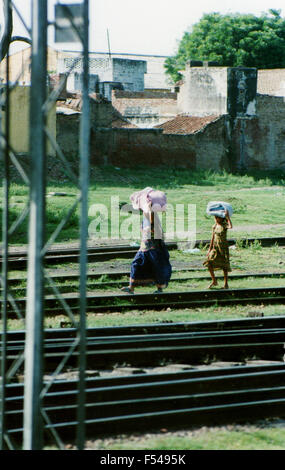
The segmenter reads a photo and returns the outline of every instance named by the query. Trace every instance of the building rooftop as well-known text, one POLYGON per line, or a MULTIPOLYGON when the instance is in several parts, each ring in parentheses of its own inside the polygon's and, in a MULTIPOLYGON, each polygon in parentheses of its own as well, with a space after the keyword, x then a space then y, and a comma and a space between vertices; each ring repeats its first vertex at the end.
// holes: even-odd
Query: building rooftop
POLYGON ((137 126, 131 123, 123 118, 116 116, 118 115, 113 115, 112 126, 112 128, 132 129, 134 129, 138 128, 137 126))
POLYGON ((159 125, 154 128, 163 129, 163 133, 170 134, 192 134, 199 131, 203 128, 208 124, 218 119, 221 116, 215 115, 201 117, 195 116, 182 115, 178 115, 178 116, 171 120, 159 125))

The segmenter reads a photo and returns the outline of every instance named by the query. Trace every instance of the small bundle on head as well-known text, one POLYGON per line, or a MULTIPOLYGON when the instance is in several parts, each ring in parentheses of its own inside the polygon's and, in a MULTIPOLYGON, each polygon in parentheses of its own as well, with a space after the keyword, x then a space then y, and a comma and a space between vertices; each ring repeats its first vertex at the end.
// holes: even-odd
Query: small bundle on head
POLYGON ((134 209, 140 209, 145 212, 162 212, 166 211, 167 205, 167 199, 165 193, 159 190, 155 190, 151 187, 147 187, 140 191, 133 193, 130 197, 131 202, 134 209))
POLYGON ((227 210, 230 218, 231 217, 234 211, 232 206, 228 203, 226 202, 212 201, 210 202, 209 202, 207 206, 206 213, 209 215, 225 218, 226 214, 227 210))

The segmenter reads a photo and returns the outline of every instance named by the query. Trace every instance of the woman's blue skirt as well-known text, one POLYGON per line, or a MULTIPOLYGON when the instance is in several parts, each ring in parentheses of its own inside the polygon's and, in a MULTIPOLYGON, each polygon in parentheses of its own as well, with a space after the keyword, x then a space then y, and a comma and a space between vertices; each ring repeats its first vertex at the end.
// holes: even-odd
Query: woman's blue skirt
POLYGON ((172 270, 171 265, 169 261, 169 253, 164 243, 161 247, 153 249, 149 249, 148 251, 138 251, 131 265, 131 270, 130 277, 134 285, 142 285, 150 283, 167 286, 171 276, 172 270))

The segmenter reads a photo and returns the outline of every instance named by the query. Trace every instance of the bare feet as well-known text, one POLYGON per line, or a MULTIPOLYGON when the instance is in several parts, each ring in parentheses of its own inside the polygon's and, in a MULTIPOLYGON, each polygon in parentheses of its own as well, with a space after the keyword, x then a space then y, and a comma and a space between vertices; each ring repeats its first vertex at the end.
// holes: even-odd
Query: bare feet
POLYGON ((122 287, 121 290, 123 292, 129 293, 130 294, 134 294, 134 290, 129 287, 122 287))
POLYGON ((208 287, 210 289, 213 287, 218 285, 218 282, 217 281, 213 281, 213 283, 212 281, 208 287))

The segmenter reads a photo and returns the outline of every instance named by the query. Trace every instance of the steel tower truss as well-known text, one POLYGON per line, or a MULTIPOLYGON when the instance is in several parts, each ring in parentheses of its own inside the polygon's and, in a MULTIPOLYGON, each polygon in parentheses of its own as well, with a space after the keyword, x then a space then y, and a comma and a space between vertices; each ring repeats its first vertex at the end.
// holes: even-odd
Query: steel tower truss
POLYGON ((77 431, 77 449, 83 449, 85 440, 85 386, 86 364, 86 295, 88 216, 89 155, 90 129, 88 51, 89 45, 89 0, 79 0, 77 6, 80 12, 80 21, 75 21, 73 7, 66 2, 58 2, 56 6, 76 41, 81 44, 82 55, 78 58, 83 61, 83 73, 82 110, 80 119, 78 168, 75 172, 47 125, 47 115, 56 102, 66 82, 68 74, 61 78, 57 86, 51 92, 47 84, 47 49, 49 28, 55 28, 56 33, 64 34, 59 20, 49 21, 48 16, 49 0, 31 0, 32 13, 31 18, 31 27, 27 25, 21 12, 12 0, 4 0, 5 16, 5 32, 11 34, 13 15, 17 15, 25 28, 27 37, 22 38, 10 36, 10 43, 19 39, 31 44, 31 72, 29 129, 30 133, 29 155, 31 171, 27 172, 13 148, 10 136, 11 93, 18 84, 21 76, 12 85, 9 76, 9 50, 5 57, 6 63, 6 78, 2 81, 0 97, 1 101, 0 112, 1 126, 0 163, 3 169, 2 184, 2 198, 1 289, 1 351, 0 416, 0 449, 15 449, 22 448, 27 450, 42 449, 46 446, 46 435, 57 448, 64 449, 65 445, 60 434, 44 406, 44 399, 57 376, 61 372, 73 352, 78 350, 78 387, 77 420, 75 424, 77 431), (45 266, 45 257, 52 244, 56 242, 61 230, 76 211, 80 212, 78 234, 80 250, 80 262, 79 275, 80 283, 78 301, 81 313, 76 318, 45 266), (45 290, 47 286, 53 290, 55 296, 63 306, 70 322, 77 332, 68 352, 57 365, 48 382, 44 378, 44 346, 45 290), (77 187, 77 193, 68 211, 63 213, 61 221, 51 236, 47 239, 46 229, 47 213, 46 187, 47 188, 47 145, 51 146, 67 178, 77 187), (26 311, 21 310, 9 284, 9 256, 14 235, 21 229, 28 219, 28 259, 26 293, 26 311), (9 417, 6 407, 9 391, 20 369, 24 369, 24 402, 22 442, 18 442, 7 425, 9 417), (25 350, 8 367, 9 339, 9 320, 8 305, 13 307, 14 312, 26 331, 25 350), (16 171, 27 187, 29 196, 25 202, 22 213, 12 223, 11 182, 11 171, 16 171))

